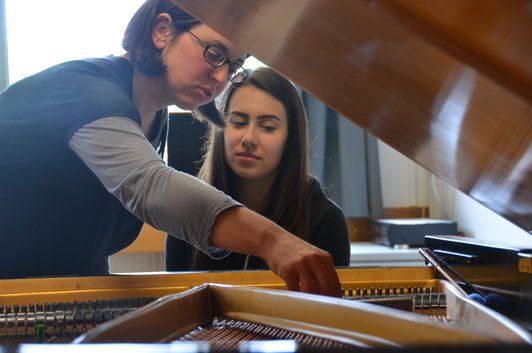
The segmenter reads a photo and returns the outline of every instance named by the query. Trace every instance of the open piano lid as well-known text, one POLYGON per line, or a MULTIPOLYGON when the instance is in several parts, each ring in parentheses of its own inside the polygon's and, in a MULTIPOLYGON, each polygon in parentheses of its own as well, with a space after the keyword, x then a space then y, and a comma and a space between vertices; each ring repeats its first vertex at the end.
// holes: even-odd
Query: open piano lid
POLYGON ((277 70, 340 113, 453 186, 475 199, 511 222, 528 231, 532 229, 532 52, 532 12, 529 1, 467 0, 456 1, 378 0, 249 0, 172 0, 201 21, 236 43, 263 62, 277 70))

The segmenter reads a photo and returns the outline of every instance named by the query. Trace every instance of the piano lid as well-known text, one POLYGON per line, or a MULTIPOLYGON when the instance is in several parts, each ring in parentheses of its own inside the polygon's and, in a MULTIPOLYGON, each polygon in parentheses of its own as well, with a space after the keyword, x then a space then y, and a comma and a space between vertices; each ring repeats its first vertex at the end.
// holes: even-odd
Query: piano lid
POLYGON ((467 0, 458 1, 436 0, 430 2, 411 0, 249 0, 173 0, 210 27, 234 41, 266 64, 274 68, 373 135, 413 160, 445 181, 525 230, 532 230, 532 59, 532 8, 529 1, 467 0))

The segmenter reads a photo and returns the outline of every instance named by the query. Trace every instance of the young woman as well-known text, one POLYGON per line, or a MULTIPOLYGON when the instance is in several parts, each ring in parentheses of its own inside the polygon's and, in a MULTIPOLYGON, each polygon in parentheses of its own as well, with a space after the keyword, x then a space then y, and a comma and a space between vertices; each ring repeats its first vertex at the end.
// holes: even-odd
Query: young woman
POLYGON ((137 237, 143 222, 178 236, 216 258, 227 254, 225 249, 252 254, 263 258, 285 281, 289 289, 339 295, 340 285, 330 255, 308 244, 203 182, 167 167, 154 149, 161 147, 167 120, 166 107, 174 104, 184 109, 195 110, 216 124, 223 125, 212 102, 230 81, 240 83, 247 75, 241 66, 247 54, 233 43, 187 14, 169 0, 148 0, 134 15, 125 32, 123 46, 127 53, 123 56, 81 60, 61 64, 13 84, 0 95, 0 241, 8 247, 0 259, 0 278, 17 278, 29 276, 96 275, 108 273, 108 256, 126 247, 137 237))
MULTIPOLYGON (((342 210, 327 197, 316 179, 309 175, 308 138, 307 117, 301 100, 295 88, 288 80, 270 68, 259 68, 246 81, 231 84, 224 96, 221 109, 226 123, 225 129, 212 129, 207 142, 207 149, 199 177, 244 204, 250 209, 267 217, 302 239, 330 253, 336 266, 349 266, 350 248, 346 222, 342 210)), ((166 246, 166 270, 187 270, 255 269, 268 267, 261 259, 247 255, 234 253, 223 259, 217 260, 187 246, 174 237, 168 235, 166 246)))

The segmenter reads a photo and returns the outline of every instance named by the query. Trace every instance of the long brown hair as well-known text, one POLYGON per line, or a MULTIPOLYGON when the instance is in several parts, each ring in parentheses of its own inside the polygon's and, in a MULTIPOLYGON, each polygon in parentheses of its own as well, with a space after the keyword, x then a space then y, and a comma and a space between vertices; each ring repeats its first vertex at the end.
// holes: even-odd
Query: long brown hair
MULTIPOLYGON (((122 41, 122 46, 126 51, 133 67, 148 76, 157 76, 163 74, 166 68, 161 56, 161 51, 154 46, 152 40, 152 33, 156 24, 157 16, 162 13, 167 13, 172 19, 172 24, 174 32, 173 41, 179 35, 189 29, 202 23, 183 10, 170 0, 147 0, 136 12, 131 19, 125 31, 122 41)), ((219 114, 214 102, 210 102, 200 107, 193 111, 193 115, 200 120, 206 119, 218 126, 223 127, 225 123, 219 114)))
MULTIPOLYGON (((288 134, 284 152, 279 165, 278 172, 270 193, 270 198, 263 215, 304 240, 308 240, 310 211, 310 187, 308 144, 308 126, 306 112, 297 90, 291 82, 275 71, 269 68, 260 68, 251 72, 248 79, 240 83, 228 86, 222 98, 221 111, 223 117, 227 116, 232 97, 239 88, 249 86, 257 88, 271 95, 283 104, 288 118, 288 134)), ((224 149, 224 137, 223 130, 211 127, 206 143, 203 164, 198 176, 205 181, 238 200, 235 187, 236 175, 226 163, 224 149)))

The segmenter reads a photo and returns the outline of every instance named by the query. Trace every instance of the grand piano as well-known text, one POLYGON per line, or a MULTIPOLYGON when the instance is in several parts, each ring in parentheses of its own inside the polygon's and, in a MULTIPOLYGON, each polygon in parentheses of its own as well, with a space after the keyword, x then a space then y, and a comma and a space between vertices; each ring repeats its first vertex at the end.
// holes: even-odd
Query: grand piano
MULTIPOLYGON (((193 15, 287 77, 337 111, 454 187, 526 231, 532 230, 532 10, 529 1, 465 0, 458 1, 374 0, 173 0, 193 15)), ((206 306, 225 305, 230 298, 237 298, 235 305, 259 305, 270 302, 272 308, 286 303, 285 316, 269 322, 284 329, 309 332, 322 338, 341 337, 341 343, 349 343, 352 334, 371 336, 369 346, 402 347, 405 351, 427 346, 466 351, 497 349, 527 351, 531 345, 532 250, 512 246, 485 244, 469 239, 442 239, 435 237, 426 244, 433 254, 448 255, 447 264, 466 278, 449 278, 438 264, 420 268, 355 268, 338 270, 347 301, 286 293, 280 279, 268 271, 160 274, 100 277, 0 280, 0 344, 16 343, 21 350, 36 340, 60 342, 175 342, 177 336, 168 325, 190 325, 196 321, 162 321, 160 311, 185 310, 190 302, 199 303, 201 298, 214 298, 206 306), (501 295, 512 308, 496 311, 471 299, 459 287, 472 282, 476 289, 501 295), (310 323, 291 310, 300 306, 309 311, 330 313, 334 320, 319 318, 310 323), (350 326, 356 317, 366 318, 368 325, 350 326), (206 284, 215 283, 239 287, 229 288, 206 284), (389 334, 397 330, 401 332, 402 338, 389 334), (290 328, 284 324, 289 321, 297 323, 290 328), (346 319, 341 312, 353 314, 346 319), (470 336, 457 333, 471 331, 470 336)), ((246 307, 257 321, 269 311, 259 313, 256 307, 246 307)), ((349 345, 339 347, 345 351, 356 345, 349 345)))

